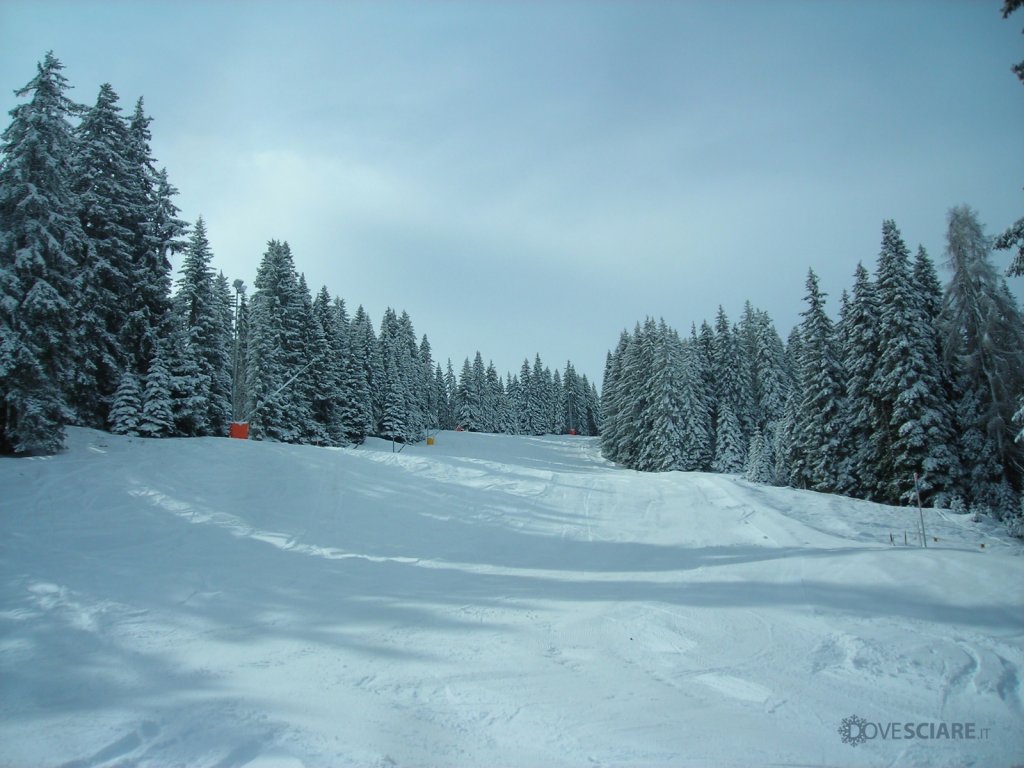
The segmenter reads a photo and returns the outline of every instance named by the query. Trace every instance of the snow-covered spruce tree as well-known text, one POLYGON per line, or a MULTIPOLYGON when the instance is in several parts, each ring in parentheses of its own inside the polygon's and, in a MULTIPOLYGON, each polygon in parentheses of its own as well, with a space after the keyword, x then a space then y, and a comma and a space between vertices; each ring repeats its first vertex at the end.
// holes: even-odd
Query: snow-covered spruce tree
POLYGON ((502 403, 504 399, 504 391, 502 382, 492 361, 489 361, 484 374, 484 408, 486 432, 500 432, 500 426, 502 403))
POLYGON ((616 461, 626 467, 636 468, 645 442, 651 432, 651 424, 646 420, 649 416, 648 402, 651 396, 651 380, 654 366, 656 327, 652 318, 648 317, 645 321, 643 328, 637 323, 630 343, 626 349, 621 376, 620 393, 622 398, 621 425, 616 452, 616 461))
POLYGON ((90 245, 76 214, 78 205, 72 189, 72 171, 68 161, 73 156, 74 138, 69 119, 78 109, 65 95, 68 85, 61 72, 63 66, 50 52, 38 66, 36 76, 15 95, 30 98, 10 111, 12 121, 3 133, 0 148, 0 453, 54 453, 63 446, 65 423, 73 417, 66 398, 74 374, 73 333, 76 323, 73 279, 78 265, 86 261, 90 245))
POLYGON ((506 387, 506 395, 509 405, 509 434, 525 434, 523 427, 526 397, 526 390, 522 385, 518 376, 511 376, 506 387))
POLYGON ((357 360, 353 350, 353 324, 350 322, 344 301, 340 298, 334 298, 332 314, 335 330, 331 337, 333 346, 332 355, 338 359, 339 391, 336 406, 343 437, 341 444, 362 444, 372 425, 372 410, 367 383, 361 360, 357 360))
POLYGON ((610 461, 618 462, 618 447, 622 430, 626 427, 623 413, 625 406, 624 398, 625 392, 622 383, 622 369, 630 338, 628 332, 623 330, 620 335, 618 343, 613 351, 608 352, 602 380, 601 405, 601 445, 602 455, 610 461))
POLYGON ((131 289, 128 297, 126 322, 119 331, 120 343, 127 355, 129 368, 139 375, 144 375, 160 340, 168 335, 171 319, 171 267, 169 256, 182 250, 185 245, 181 238, 188 230, 187 224, 178 218, 178 210, 172 200, 178 191, 168 182, 166 170, 157 171, 150 147, 151 134, 149 128, 151 119, 145 115, 141 97, 128 123, 129 144, 126 152, 139 202, 138 209, 140 216, 131 223, 133 255, 128 278, 131 289))
POLYGON ((246 378, 247 400, 246 411, 249 415, 250 433, 254 439, 267 438, 283 442, 296 442, 301 438, 304 413, 290 385, 306 364, 301 357, 302 351, 298 329, 298 280, 288 243, 271 240, 262 260, 254 283, 255 291, 250 303, 249 345, 246 378))
POLYGON ((776 484, 774 452, 769 442, 771 437, 765 434, 757 427, 749 445, 747 461, 745 468, 745 478, 752 482, 769 485, 776 484))
POLYGON ((445 413, 448 419, 448 428, 453 430, 456 426, 456 403, 457 379, 450 356, 447 360, 444 376, 444 385, 447 403, 447 407, 445 413))
POLYGON ((554 431, 550 421, 553 409, 551 401, 552 381, 550 370, 544 366, 538 353, 535 358, 529 381, 530 393, 529 401, 530 415, 530 421, 535 435, 542 435, 554 431))
POLYGON ((715 445, 717 433, 718 387, 715 377, 715 334, 708 322, 703 320, 698 334, 694 337, 699 358, 699 369, 703 374, 708 412, 710 416, 710 427, 708 447, 708 452, 704 460, 704 467, 710 472, 715 456, 715 445))
POLYGON ((1021 316, 1004 280, 996 271, 989 258, 991 244, 973 210, 965 205, 950 210, 948 218, 947 254, 952 276, 946 291, 943 315, 946 330, 945 357, 956 376, 959 425, 963 466, 974 475, 971 452, 984 454, 990 451, 998 462, 1000 478, 989 481, 976 477, 977 484, 968 484, 972 498, 990 504, 1003 478, 1018 492, 1021 486, 1024 446, 1014 442, 1015 431, 1012 420, 1017 400, 1024 388, 1024 336, 1021 325, 1021 316), (970 448, 963 443, 963 436, 976 430, 989 446, 970 448))
POLYGON ((806 487, 806 472, 807 456, 797 438, 798 408, 801 393, 795 385, 787 399, 782 419, 778 423, 774 433, 775 451, 774 473, 778 484, 796 487, 806 487))
POLYGON ((420 349, 413 323, 407 311, 403 311, 399 319, 399 336, 401 347, 403 374, 407 384, 407 406, 410 417, 410 430, 406 439, 412 441, 418 441, 424 438, 427 402, 426 381, 420 355, 420 349))
POLYGON ((179 433, 185 436, 210 435, 226 435, 231 414, 231 300, 225 279, 218 280, 210 265, 212 257, 204 221, 200 217, 193 228, 182 263, 174 301, 176 324, 180 341, 173 352, 172 373, 179 380, 172 387, 175 397, 174 409, 179 433))
MULTIPOLYGON (((471 367, 468 400, 472 402, 472 409, 462 411, 468 418, 464 428, 471 431, 484 432, 489 431, 488 426, 489 419, 488 408, 489 402, 486 380, 486 371, 481 353, 477 349, 471 367)), ((467 404, 463 402, 464 410, 467 404)))
POLYGON ((800 378, 800 361, 803 349, 800 325, 792 328, 787 338, 783 360, 785 377, 788 384, 788 392, 782 417, 773 435, 776 457, 775 474, 780 484, 796 487, 806 487, 806 476, 807 456, 803 445, 797 438, 798 416, 802 399, 802 392, 800 378))
POLYGON ((644 471, 667 471, 681 469, 684 461, 682 427, 685 416, 680 398, 681 390, 679 383, 681 363, 681 351, 679 342, 662 319, 658 324, 653 341, 653 366, 651 370, 650 391, 642 418, 644 425, 650 425, 641 442, 634 468, 644 471))
POLYGON ((748 299, 739 320, 733 328, 735 349, 737 354, 737 365, 740 381, 742 413, 740 415, 740 420, 748 439, 752 439, 755 429, 759 427, 760 417, 758 409, 760 386, 756 376, 757 350, 757 340, 759 323, 758 312, 748 299))
POLYGON ((79 420, 86 425, 105 429, 111 399, 122 374, 130 362, 121 338, 132 302, 131 295, 139 226, 147 214, 145 197, 131 153, 133 141, 119 107, 117 95, 109 84, 103 84, 100 89, 95 105, 87 110, 76 130, 76 148, 73 164, 73 186, 77 199, 80 222, 93 247, 90 256, 81 263, 76 282, 77 324, 74 345, 77 354, 73 402, 79 420))
POLYGON ((925 377, 930 383, 931 394, 921 420, 925 441, 928 447, 924 464, 922 495, 933 505, 947 507, 953 496, 961 492, 964 470, 958 453, 953 378, 943 353, 944 333, 942 317, 943 292, 934 265, 923 247, 919 245, 912 267, 912 279, 917 291, 922 317, 919 341, 923 347, 925 377))
POLYGON ((727 399, 720 401, 718 411, 715 456, 712 467, 715 472, 726 473, 737 473, 743 471, 746 461, 746 447, 739 421, 731 401, 727 399))
POLYGON ((316 347, 317 363, 310 368, 311 393, 312 397, 311 408, 315 430, 314 443, 319 436, 322 444, 337 446, 348 444, 342 421, 342 403, 348 399, 344 392, 342 370, 344 358, 338 338, 338 325, 335 307, 326 286, 322 286, 312 304, 311 313, 314 325, 308 332, 312 338, 312 345, 316 347))
POLYGON ((422 335, 418 352, 418 360, 420 368, 421 384, 424 393, 423 402, 423 428, 427 430, 436 430, 440 428, 439 411, 439 399, 443 392, 443 377, 441 378, 442 390, 438 390, 436 373, 440 373, 439 369, 435 370, 431 346, 426 334, 422 335))
POLYGON ((189 336, 188 329, 181 325, 175 325, 168 339, 167 363, 170 374, 170 387, 171 409, 174 419, 174 435, 187 437, 206 435, 210 434, 208 417, 211 381, 209 375, 205 373, 195 349, 189 346, 189 336))
POLYGON ((535 406, 531 401, 535 396, 533 387, 531 383, 531 369, 528 359, 524 358, 519 375, 519 395, 515 405, 518 415, 518 428, 517 433, 523 435, 534 435, 535 426, 532 420, 535 406))
POLYGON ((766 312, 759 312, 755 369, 759 387, 758 394, 758 412, 762 422, 762 427, 769 426, 775 421, 782 418, 784 412, 786 399, 792 386, 791 376, 786 369, 785 347, 772 321, 766 312))
POLYGON ((753 322, 754 326, 752 360, 750 364, 752 383, 754 429, 762 431, 761 461, 772 466, 771 476, 774 477, 775 455, 775 439, 784 416, 786 402, 791 386, 790 378, 786 368, 784 346, 767 312, 755 310, 753 322))
POLYGON ((123 435, 139 435, 139 426, 142 416, 142 395, 136 375, 130 371, 125 371, 115 393, 113 404, 110 415, 111 433, 123 435))
POLYGON ((457 427, 467 431, 480 431, 480 398, 472 367, 467 356, 464 362, 458 381, 456 396, 456 419, 457 427))
POLYGON ((211 405, 210 418, 212 434, 227 436, 229 425, 232 419, 232 359, 234 338, 233 321, 233 302, 229 281, 223 273, 219 271, 214 281, 217 321, 212 363, 213 371, 211 386, 211 405))
POLYGON ((915 499, 914 473, 920 473, 920 490, 924 499, 938 493, 944 499, 951 493, 956 461, 952 447, 953 432, 935 346, 936 332, 929 317, 919 287, 914 283, 907 249, 894 222, 888 219, 883 225, 882 245, 878 263, 875 289, 878 303, 878 359, 869 387, 880 404, 883 420, 877 440, 880 450, 878 497, 890 503, 911 504, 915 499))
POLYGON ((840 346, 846 378, 848 429, 850 444, 850 474, 853 482, 847 493, 860 498, 873 499, 879 498, 879 470, 882 465, 882 440, 886 429, 880 401, 872 385, 879 360, 879 308, 874 285, 867 270, 861 263, 857 265, 851 299, 845 308, 840 325, 840 346))
POLYGON ((746 436, 743 431, 743 418, 752 411, 744 401, 743 370, 737 345, 737 339, 731 328, 724 309, 719 305, 715 326, 715 338, 712 348, 712 370, 716 388, 716 409, 715 458, 713 465, 716 472, 741 472, 746 459, 746 436))
POLYGON ((680 426, 680 450, 681 458, 680 469, 686 471, 703 471, 711 469, 706 458, 711 454, 711 417, 702 366, 702 357, 696 341, 691 338, 681 349, 679 380, 679 403, 682 419, 680 426))
POLYGON ((594 383, 589 381, 584 373, 582 380, 583 386, 586 393, 586 416, 588 427, 587 434, 591 436, 600 436, 600 431, 601 415, 600 398, 594 383))
POLYGON ((164 345, 160 344, 149 365, 144 387, 142 413, 138 426, 138 431, 142 436, 156 438, 170 436, 174 431, 174 418, 172 410, 171 389, 171 376, 165 361, 164 345))
POLYGON ((549 400, 551 407, 551 412, 548 417, 551 434, 565 434, 568 430, 564 422, 565 408, 565 393, 563 387, 561 374, 557 368, 551 372, 551 390, 549 394, 549 400))
POLYGON ((406 383, 403 379, 400 360, 398 317, 394 309, 387 307, 381 322, 378 334, 383 374, 382 386, 384 391, 382 414, 380 424, 380 437, 392 440, 402 440, 409 427, 409 415, 407 411, 407 400, 406 383))
POLYGON ((740 320, 732 328, 734 353, 736 357, 735 363, 738 385, 737 413, 745 443, 750 439, 760 419, 757 410, 757 385, 754 378, 754 365, 756 358, 757 312, 750 301, 746 301, 740 320))
POLYGON ((329 362, 324 357, 330 353, 322 329, 316 320, 313 310, 313 299, 303 272, 298 277, 294 313, 300 353, 299 358, 300 365, 295 371, 302 371, 288 388, 300 410, 301 416, 298 424, 299 436, 296 441, 304 444, 323 445, 332 443, 325 424, 320 422, 314 412, 318 403, 333 396, 325 369, 329 362))
POLYGON ((437 428, 445 430, 453 429, 454 425, 451 410, 451 405, 448 395, 448 388, 444 374, 439 363, 435 364, 434 379, 435 401, 437 409, 436 418, 437 424, 437 428))
POLYGON ((377 344, 377 335, 366 311, 360 304, 356 309, 349 326, 348 345, 350 359, 348 372, 349 388, 356 403, 356 410, 365 420, 362 432, 363 436, 376 434, 379 412, 377 391, 384 376, 381 366, 380 349, 377 344))
POLYGON ((502 407, 499 416, 500 420, 499 431, 504 434, 516 434, 517 430, 518 420, 514 405, 518 396, 518 381, 510 373, 506 373, 504 385, 504 395, 502 399, 502 407))
POLYGON ((398 437, 409 443, 423 439, 425 401, 424 383, 414 328, 408 313, 403 311, 402 316, 394 319, 393 336, 386 345, 383 325, 381 332, 381 346, 385 367, 385 377, 395 381, 393 389, 389 390, 391 398, 401 398, 400 410, 404 415, 404 425, 399 433, 393 427, 382 435, 398 437))
POLYGON ((590 385, 585 375, 579 375, 571 361, 567 361, 565 370, 562 380, 563 391, 562 402, 563 409, 562 420, 565 431, 574 430, 579 435, 593 435, 592 413, 588 414, 593 408, 594 404, 590 402, 590 385))
POLYGON ((833 493, 838 489, 844 447, 848 444, 843 416, 843 373, 836 349, 836 341, 833 325, 824 310, 825 293, 820 292, 817 275, 810 269, 806 283, 808 308, 801 313, 803 317, 799 335, 801 342, 799 396, 793 439, 798 444, 805 463, 795 468, 795 486, 833 493))

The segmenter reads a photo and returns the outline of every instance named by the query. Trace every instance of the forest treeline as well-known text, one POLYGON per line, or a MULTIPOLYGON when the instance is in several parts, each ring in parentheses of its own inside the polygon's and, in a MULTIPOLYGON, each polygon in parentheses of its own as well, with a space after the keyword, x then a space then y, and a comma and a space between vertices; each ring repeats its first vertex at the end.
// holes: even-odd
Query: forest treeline
MULTIPOLYGON (((607 358, 601 392, 569 363, 554 372, 537 357, 503 376, 478 352, 456 369, 435 361, 427 335, 417 336, 410 315, 388 308, 376 328, 361 305, 350 315, 344 300, 323 288, 312 294, 285 241, 269 241, 251 290, 215 271, 205 221, 186 225, 173 201, 177 192, 152 156, 150 122, 140 98, 130 116, 123 114, 112 86, 103 84, 92 107, 70 101, 61 63, 50 52, 18 96, 0 150, 0 453, 45 454, 61 449, 67 423, 151 437, 226 435, 231 421, 247 421, 252 437, 324 445, 350 445, 373 435, 401 441, 418 441, 432 430, 453 428, 514 434, 600 434, 604 456, 634 470, 743 472, 752 480, 900 504, 917 503, 991 512, 1019 522, 1024 464, 1020 439, 1024 420, 1024 334, 1019 307, 990 259, 992 244, 971 208, 959 206, 948 213, 945 288, 923 247, 912 257, 894 221, 885 221, 873 274, 861 264, 832 321, 813 270, 808 274, 803 318, 784 343, 767 314, 748 304, 735 324, 724 313, 684 334, 651 318, 624 332, 607 358), (176 280, 170 262, 175 253, 183 256, 176 280)), ((1012 227, 995 244, 1018 247, 1012 227)), ((1020 252, 1010 272, 1024 273, 1024 252, 1020 252)))
POLYGON ((648 320, 622 335, 607 360, 602 390, 602 450, 607 458, 635 469, 743 472, 753 481, 841 494, 893 504, 923 504, 992 513, 1020 524, 1024 413, 1024 330, 1018 305, 990 259, 992 244, 971 208, 961 205, 949 211, 946 255, 949 278, 944 289, 931 259, 921 246, 913 258, 894 221, 885 221, 874 273, 858 264, 851 291, 842 293, 836 322, 826 312, 826 297, 813 270, 808 273, 803 318, 784 344, 767 314, 747 304, 739 321, 733 325, 721 308, 713 326, 706 321, 683 337, 663 321, 648 320))
POLYGON ((350 318, 343 301, 323 288, 313 297, 285 242, 270 240, 248 297, 242 284, 214 271, 206 226, 201 218, 192 228, 179 218, 166 169, 157 169, 150 147, 150 122, 139 99, 131 115, 123 115, 113 88, 104 83, 92 107, 71 102, 60 62, 50 52, 18 96, 25 100, 12 110, 0 154, 0 453, 46 453, 61 449, 66 423, 152 437, 226 435, 232 420, 248 421, 252 437, 324 445, 349 445, 372 435, 404 441, 419 440, 430 430, 455 428, 522 434, 569 432, 595 435, 600 421, 597 389, 569 363, 553 373, 537 356, 517 374, 503 377, 477 353, 456 375, 450 360, 445 371, 434 361, 426 334, 417 340, 410 317, 388 308, 376 330, 361 305, 350 318), (182 253, 181 270, 174 281, 170 258, 182 253))

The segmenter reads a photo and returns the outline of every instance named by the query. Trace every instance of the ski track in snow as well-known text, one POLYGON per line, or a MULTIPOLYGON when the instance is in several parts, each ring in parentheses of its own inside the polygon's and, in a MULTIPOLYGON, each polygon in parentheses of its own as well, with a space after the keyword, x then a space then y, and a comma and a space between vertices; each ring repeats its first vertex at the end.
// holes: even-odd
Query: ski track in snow
POLYGON ((945 513, 927 510, 930 549, 902 546, 904 531, 916 537, 915 511, 806 492, 756 486, 734 477, 694 473, 640 474, 607 463, 593 439, 440 433, 436 446, 409 445, 400 453, 376 439, 356 449, 324 449, 216 439, 146 441, 72 428, 67 452, 53 458, 0 460, 0 764, 101 768, 182 764, 216 768, 341 765, 994 765, 1024 761, 1020 681, 1024 660, 1024 566, 1020 543, 945 513), (841 742, 836 728, 850 714, 876 722, 973 722, 989 731, 985 740, 841 742))

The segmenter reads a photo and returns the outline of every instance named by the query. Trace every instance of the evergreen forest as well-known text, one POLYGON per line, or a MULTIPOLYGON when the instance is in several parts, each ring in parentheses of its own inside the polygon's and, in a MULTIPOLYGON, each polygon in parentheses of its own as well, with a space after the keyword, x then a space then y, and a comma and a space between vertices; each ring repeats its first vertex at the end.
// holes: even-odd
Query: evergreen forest
MULTIPOLYGON (((921 246, 912 254, 894 220, 882 222, 879 252, 867 266, 857 265, 851 285, 830 308, 813 269, 807 273, 802 321, 783 340, 768 315, 748 302, 735 322, 720 308, 716 317, 681 332, 651 317, 622 332, 606 359, 601 391, 571 364, 552 371, 537 355, 503 376, 478 351, 458 368, 435 361, 427 334, 418 335, 408 314, 388 307, 378 323, 324 287, 313 293, 285 241, 269 240, 251 289, 215 270, 206 221, 184 222, 174 201, 177 191, 151 152, 151 123, 141 98, 127 114, 110 84, 102 85, 92 106, 73 102, 61 62, 49 52, 22 90, 0 143, 0 454, 39 455, 61 451, 66 424, 147 437, 227 436, 231 422, 247 422, 252 438, 330 446, 358 445, 368 436, 413 443, 442 428, 527 435, 560 434, 598 435, 604 457, 632 470, 743 473, 748 480, 903 505, 922 504, 997 516, 1020 534, 1024 463, 1024 330, 1019 305, 991 260, 992 247, 1021 247, 1020 222, 997 239, 989 237, 968 205, 949 210, 942 275, 921 246)), ((1011 266, 1011 275, 1024 273, 1022 251, 1011 266)))

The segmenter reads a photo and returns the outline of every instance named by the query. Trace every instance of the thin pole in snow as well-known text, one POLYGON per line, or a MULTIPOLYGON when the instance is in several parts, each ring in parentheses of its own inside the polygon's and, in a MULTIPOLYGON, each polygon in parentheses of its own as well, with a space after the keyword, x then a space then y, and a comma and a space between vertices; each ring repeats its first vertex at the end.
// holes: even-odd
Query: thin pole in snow
POLYGON ((922 547, 927 548, 926 535, 920 494, 919 485, 918 474, 914 472, 915 490, 919 512, 922 547))

